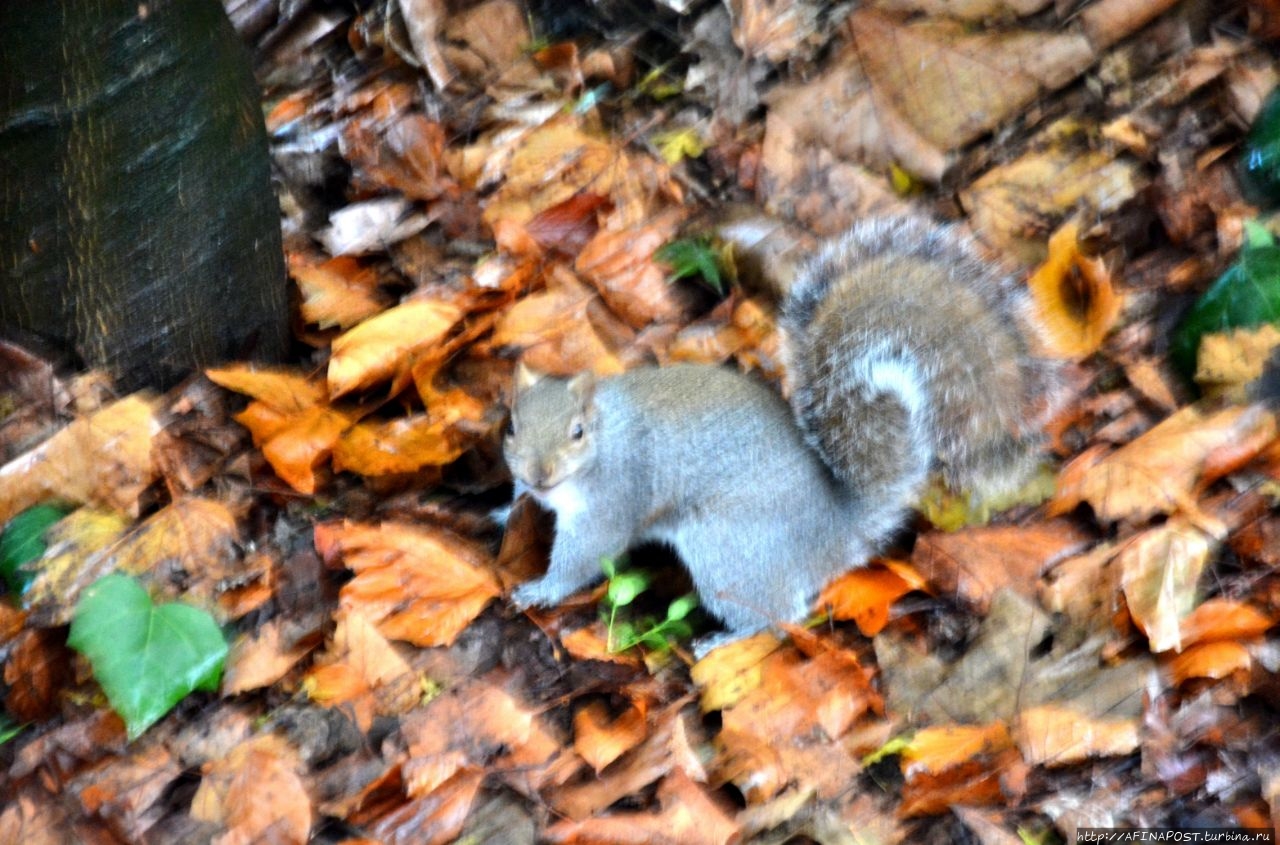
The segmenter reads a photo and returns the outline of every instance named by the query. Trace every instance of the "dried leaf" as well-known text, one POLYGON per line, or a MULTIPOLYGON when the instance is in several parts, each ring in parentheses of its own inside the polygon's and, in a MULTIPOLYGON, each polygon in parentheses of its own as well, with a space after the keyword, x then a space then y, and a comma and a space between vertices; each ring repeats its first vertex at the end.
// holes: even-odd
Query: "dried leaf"
POLYGON ((450 426, 434 421, 426 415, 417 415, 380 422, 360 422, 345 431, 334 446, 333 459, 335 471, 351 471, 366 476, 375 476, 414 472, 424 467, 439 467, 452 462, 466 450, 466 445, 450 426))
POLYGON ((1023 758, 1031 765, 1064 766, 1076 764, 1095 757, 1128 755, 1138 750, 1140 741, 1138 718, 1120 719, 1108 719, 1092 717, 1067 707, 1046 705, 1025 709, 1019 714, 1014 729, 1014 736, 1023 758))
POLYGON ((633 702, 618 716, 612 718, 604 702, 596 701, 581 709, 574 715, 574 749, 598 774, 611 763, 643 741, 649 732, 646 722, 647 708, 642 702, 633 702))
POLYGON ((1027 285, 1037 306, 1049 349, 1057 356, 1077 359, 1086 357, 1096 351, 1115 324, 1122 306, 1122 298, 1112 287, 1110 274, 1102 260, 1083 255, 1079 248, 1077 223, 1070 221, 1058 229, 1050 238, 1048 258, 1031 277, 1027 285))
POLYGON ((378 278, 373 271, 348 258, 337 258, 315 266, 300 266, 292 268, 290 274, 296 283, 302 296, 301 310, 304 321, 324 329, 335 327, 348 328, 382 311, 387 305, 377 293, 378 278))
POLYGON ((1124 595, 1132 618, 1147 635, 1152 653, 1182 649, 1182 620, 1195 606, 1198 600, 1198 584, 1200 576, 1217 546, 1216 542, 1202 531, 1182 519, 1171 519, 1163 525, 1145 532, 1132 540, 1117 554, 1117 562, 1121 569, 1124 595))
POLYGON ((40 445, 0 467, 0 524, 31 506, 50 500, 97 505, 136 515, 140 496, 156 477, 156 469, 152 460, 153 441, 160 430, 155 400, 135 394, 112 404, 87 417, 76 420, 40 445))
POLYGON ((888 623, 891 605, 901 596, 914 590, 928 590, 924 579, 911 565, 887 560, 885 566, 852 570, 826 586, 818 600, 818 607, 829 607, 831 618, 840 621, 854 620, 864 636, 873 637, 888 623))
POLYGON ((192 800, 191 813, 194 819, 216 823, 227 832, 219 841, 229 843, 268 841, 301 845, 308 841, 311 829, 311 801, 299 773, 302 766, 295 751, 274 735, 265 734, 233 749, 227 759, 213 762, 204 774, 192 800))
POLYGON ((356 574, 341 590, 340 601, 344 612, 359 612, 373 621, 385 636, 423 646, 448 645, 501 590, 489 569, 490 557, 477 546, 443 530, 431 530, 389 522, 374 526, 355 524, 323 524, 316 527, 316 547, 327 560, 338 559, 356 574))
POLYGON ((1190 405, 1127 445, 1104 457, 1094 453, 1084 453, 1060 472, 1058 491, 1050 505, 1050 514, 1066 513, 1082 502, 1089 502, 1100 521, 1112 522, 1122 519, 1141 520, 1160 513, 1169 514, 1179 509, 1194 513, 1196 509, 1192 495, 1206 460, 1215 450, 1261 435, 1263 443, 1275 436, 1276 424, 1274 417, 1255 408, 1234 407, 1210 413, 1190 405))
POLYGON ((988 725, 977 726, 947 725, 922 729, 914 733, 903 750, 901 756, 903 774, 909 779, 921 773, 938 774, 967 762, 978 756, 990 756, 1012 747, 1013 743, 1007 728, 1003 722, 995 722, 988 725))
POLYGON ((412 362, 408 359, 418 350, 439 343, 461 316, 461 310, 455 305, 443 301, 410 300, 363 322, 334 340, 328 372, 329 393, 332 399, 357 389, 366 389, 399 373, 407 371, 412 362))

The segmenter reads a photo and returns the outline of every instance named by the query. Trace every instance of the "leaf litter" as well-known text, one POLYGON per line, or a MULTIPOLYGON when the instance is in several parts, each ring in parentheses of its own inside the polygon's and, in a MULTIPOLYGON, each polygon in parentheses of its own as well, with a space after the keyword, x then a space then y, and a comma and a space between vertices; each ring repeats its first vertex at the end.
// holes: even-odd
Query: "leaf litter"
MULTIPOLYGON (((29 592, 0 606, 3 712, 22 729, 0 747, 8 795, 0 814, 1 841, 1070 842, 1079 826, 1272 826, 1280 815, 1277 650, 1280 449, 1274 414, 1246 397, 1275 340, 1213 328, 1200 346, 1201 400, 1170 365, 1170 333, 1187 303, 1233 265, 1259 208, 1244 198, 1232 163, 1278 74, 1266 43, 1280 32, 1271 3, 1093 0, 1069 10, 1038 0, 884 1, 859 5, 662 3, 638 18, 620 7, 568 13, 490 0, 463 9, 427 0, 300 10, 251 36, 267 96, 302 353, 288 369, 224 365, 164 396, 113 397, 98 374, 67 375, 9 343, 0 348, 0 520, 48 501, 69 512, 41 531, 29 592), (784 280, 808 233, 835 233, 859 217, 911 206, 959 218, 1034 291, 1053 354, 1072 362, 1050 430, 1052 497, 1025 493, 991 511, 929 509, 892 555, 831 584, 811 625, 732 644, 694 664, 683 648, 614 654, 593 592, 526 616, 504 604, 504 593, 543 567, 549 525, 518 505, 503 538, 492 513, 505 494, 499 442, 514 358, 551 373, 614 373, 649 361, 729 362, 775 380, 783 374, 766 279, 784 280), (216 619, 228 650, 221 680, 137 718, 77 635, 77 601, 104 577, 137 579, 152 614, 178 599, 216 619), (731 242, 739 280, 723 298, 671 277, 662 246, 711 234, 731 242), (743 202, 801 224, 802 236, 751 214, 732 232, 743 202)), ((656 568, 661 603, 680 594, 678 568, 657 553, 656 568)), ((93 647, 120 656, 109 632, 93 647)))

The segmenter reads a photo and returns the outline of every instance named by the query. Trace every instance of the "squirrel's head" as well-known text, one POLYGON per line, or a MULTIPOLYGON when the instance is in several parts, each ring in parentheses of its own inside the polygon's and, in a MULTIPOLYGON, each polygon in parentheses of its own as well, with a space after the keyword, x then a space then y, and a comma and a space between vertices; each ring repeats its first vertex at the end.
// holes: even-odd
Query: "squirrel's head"
POLYGON ((516 371, 509 427, 504 440, 504 455, 514 478, 540 499, 558 485, 590 466, 595 456, 597 416, 594 400, 595 377, 589 372, 566 379, 538 375, 519 363, 516 371))

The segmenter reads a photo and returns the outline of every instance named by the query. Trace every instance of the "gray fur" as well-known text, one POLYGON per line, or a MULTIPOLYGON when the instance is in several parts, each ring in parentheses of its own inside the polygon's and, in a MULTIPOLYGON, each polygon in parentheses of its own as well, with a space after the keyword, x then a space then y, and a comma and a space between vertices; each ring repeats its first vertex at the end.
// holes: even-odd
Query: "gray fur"
POLYGON ((519 492, 529 492, 557 513, 556 535, 547 576, 519 587, 512 596, 518 606, 554 604, 601 577, 600 561, 647 539, 669 543, 687 566, 705 607, 725 623, 726 633, 699 646, 700 652, 779 622, 800 621, 823 584, 845 569, 861 565, 902 524, 930 468, 939 467, 951 484, 969 489, 1007 486, 1019 480, 1035 438, 1026 415, 1027 402, 1044 388, 1048 366, 1033 360, 1017 327, 1025 321, 1026 299, 952 230, 910 217, 865 222, 823 248, 799 272, 780 322, 788 341, 793 410, 767 385, 725 368, 691 365, 634 370, 613 378, 535 379, 522 370, 513 406, 513 432, 504 446, 519 492))

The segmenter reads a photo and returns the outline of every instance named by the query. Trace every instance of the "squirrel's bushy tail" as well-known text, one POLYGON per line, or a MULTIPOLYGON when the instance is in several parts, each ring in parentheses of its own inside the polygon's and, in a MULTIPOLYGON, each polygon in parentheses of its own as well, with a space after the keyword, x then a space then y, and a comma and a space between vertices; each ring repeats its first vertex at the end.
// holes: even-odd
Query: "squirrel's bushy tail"
POLYGON ((1001 270, 979 256, 969 240, 954 229, 910 216, 867 220, 825 246, 798 273, 784 306, 781 323, 788 346, 788 380, 793 387, 791 401, 806 435, 862 505, 871 536, 892 532, 916 497, 930 469, 938 465, 951 487, 980 493, 1017 485, 1031 465, 1036 436, 1031 405, 1045 393, 1055 367, 1031 355, 1025 337, 1030 328, 1028 299, 1001 270))

